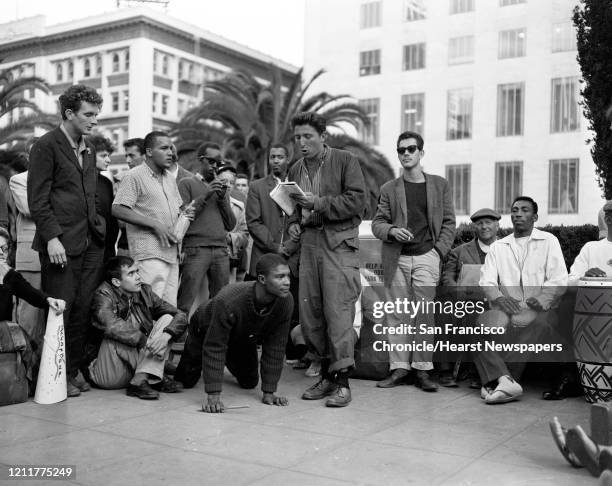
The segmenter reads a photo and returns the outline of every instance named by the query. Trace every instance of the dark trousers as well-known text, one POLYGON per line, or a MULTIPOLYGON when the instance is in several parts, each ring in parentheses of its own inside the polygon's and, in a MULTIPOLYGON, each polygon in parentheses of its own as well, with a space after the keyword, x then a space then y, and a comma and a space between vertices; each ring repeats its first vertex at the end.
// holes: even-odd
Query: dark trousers
POLYGON ((204 277, 208 276, 209 295, 209 299, 215 296, 223 287, 229 283, 230 271, 230 266, 228 250, 226 247, 186 247, 184 250, 185 256, 181 271, 181 279, 178 294, 178 303, 177 307, 188 315, 190 312, 195 300, 201 298, 203 287, 204 277))
MULTIPOLYGON (((241 388, 250 389, 255 388, 259 381, 259 362, 257 350, 257 344, 255 340, 245 335, 231 338, 228 344, 225 364, 229 371, 237 380, 241 388)), ((203 360, 203 346, 208 326, 199 326, 197 313, 190 321, 183 353, 175 373, 175 379, 183 383, 186 388, 193 387, 199 379, 206 364, 203 360)))
POLYGON ((91 242, 81 255, 67 257, 67 264, 64 268, 50 262, 48 255, 40 253, 42 290, 48 295, 65 301, 64 322, 66 342, 67 370, 67 376, 74 377, 85 364, 85 345, 88 337, 90 326, 90 310, 93 294, 100 282, 100 270, 103 264, 104 247, 91 242))

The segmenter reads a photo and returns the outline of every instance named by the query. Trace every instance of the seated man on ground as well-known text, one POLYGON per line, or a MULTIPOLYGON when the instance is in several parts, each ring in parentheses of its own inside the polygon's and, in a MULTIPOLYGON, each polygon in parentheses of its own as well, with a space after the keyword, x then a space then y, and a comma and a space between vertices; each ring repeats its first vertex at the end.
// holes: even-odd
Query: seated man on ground
MULTIPOLYGON (((538 218, 538 205, 531 197, 519 196, 514 201, 511 207, 512 234, 494 242, 490 247, 481 270, 479 283, 493 310, 479 316, 479 322, 487 326, 506 328, 506 335, 513 344, 538 343, 555 321, 554 309, 566 288, 568 276, 560 244, 556 237, 550 233, 538 230, 534 225, 538 218)), ((474 361, 482 382, 481 396, 487 404, 509 403, 521 396, 523 391, 518 382, 528 361, 534 353, 509 351, 504 354, 491 350, 484 350, 474 354, 474 361), (506 363, 512 363, 512 374, 506 363)))
POLYGON ((187 388, 193 387, 198 381, 203 369, 205 388, 208 398, 202 410, 213 413, 224 412, 224 406, 221 399, 224 365, 237 379, 241 388, 253 389, 259 382, 257 344, 262 344, 261 367, 263 404, 284 406, 288 404, 287 398, 275 395, 282 370, 285 350, 293 308, 293 299, 290 293, 290 271, 284 258, 277 254, 268 253, 261 257, 256 266, 257 280, 231 284, 222 289, 215 297, 199 308, 190 320, 189 330, 183 354, 174 377, 187 388))
POLYGON ((92 313, 93 325, 103 331, 104 337, 97 357, 89 366, 91 380, 98 386, 105 389, 119 389, 127 386, 126 395, 146 399, 155 399, 159 397, 157 390, 168 393, 176 392, 181 388, 179 384, 163 375, 164 366, 168 358, 171 341, 181 336, 187 327, 186 315, 154 293, 150 285, 142 283, 138 268, 133 259, 124 256, 110 258, 105 267, 106 280, 99 286, 94 295, 92 305, 92 313))

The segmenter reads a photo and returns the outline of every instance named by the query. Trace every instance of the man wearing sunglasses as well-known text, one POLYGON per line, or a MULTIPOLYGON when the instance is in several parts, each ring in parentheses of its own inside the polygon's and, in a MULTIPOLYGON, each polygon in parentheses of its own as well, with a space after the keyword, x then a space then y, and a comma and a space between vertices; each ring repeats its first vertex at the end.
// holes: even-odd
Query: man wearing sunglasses
MULTIPOLYGON (((372 230, 375 236, 383 241, 382 258, 385 283, 388 301, 409 299, 428 302, 434 299, 440 275, 440 265, 451 247, 455 232, 455 216, 448 182, 442 177, 424 173, 420 160, 425 156, 423 137, 418 133, 407 131, 399 135, 397 143, 398 158, 403 170, 399 178, 382 185, 377 212, 372 223, 372 230)), ((423 322, 429 329, 435 325, 433 314, 417 312, 412 318, 405 314, 387 313, 387 326, 396 328, 398 333, 391 333, 387 336, 391 348, 389 354, 391 374, 376 385, 381 388, 390 388, 414 380, 416 385, 425 391, 437 391, 437 385, 430 379, 428 371, 433 369, 433 352, 422 345, 421 349, 406 351, 406 345, 413 342, 433 344, 433 334, 401 334, 402 324, 413 324, 418 330, 423 322), (411 369, 415 371, 414 377, 409 374, 411 369)))
POLYGON ((178 298, 178 308, 188 315, 194 303, 200 295, 207 275, 210 298, 214 297, 223 287, 229 283, 230 269, 229 255, 226 240, 228 232, 232 230, 237 223, 230 204, 229 193, 225 182, 216 178, 217 169, 222 160, 220 148, 217 144, 206 142, 199 147, 197 153, 201 165, 199 173, 192 177, 183 179, 178 184, 179 191, 185 204, 195 200, 195 218, 188 228, 183 241, 184 256, 178 298))

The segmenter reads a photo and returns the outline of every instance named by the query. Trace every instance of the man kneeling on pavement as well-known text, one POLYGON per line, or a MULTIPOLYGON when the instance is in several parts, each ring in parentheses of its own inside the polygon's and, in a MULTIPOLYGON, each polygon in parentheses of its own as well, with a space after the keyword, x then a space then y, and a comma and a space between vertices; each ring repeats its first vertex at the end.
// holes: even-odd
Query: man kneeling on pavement
POLYGON ((257 344, 263 345, 260 363, 264 404, 284 406, 288 404, 287 398, 275 395, 283 366, 286 342, 288 337, 293 308, 293 299, 290 293, 290 271, 285 259, 278 254, 268 253, 260 258, 256 266, 256 281, 234 283, 225 287, 213 298, 201 306, 191 318, 184 350, 174 378, 188 388, 193 387, 198 381, 203 370, 205 389, 208 396, 202 410, 212 413, 224 412, 225 407, 221 400, 224 366, 235 376, 241 388, 252 389, 259 383, 257 344))
POLYGON ((180 384, 164 376, 164 366, 168 358, 171 341, 181 336, 187 327, 187 319, 185 314, 155 294, 150 285, 142 283, 137 266, 131 258, 124 256, 110 258, 106 265, 106 280, 99 286, 94 295, 92 305, 92 315, 93 325, 103 331, 104 337, 96 359, 89 366, 91 380, 98 386, 105 389, 119 389, 127 386, 126 395, 146 399, 155 399, 159 397, 158 391, 173 393, 181 390, 180 384))

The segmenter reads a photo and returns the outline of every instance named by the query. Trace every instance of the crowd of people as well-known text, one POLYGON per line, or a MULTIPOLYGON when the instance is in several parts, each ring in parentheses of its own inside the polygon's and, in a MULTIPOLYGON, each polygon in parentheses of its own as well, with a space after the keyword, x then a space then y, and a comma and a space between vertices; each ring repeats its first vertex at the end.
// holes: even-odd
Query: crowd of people
MULTIPOLYGON (((64 313, 69 397, 75 397, 95 386, 104 389, 126 388, 126 394, 147 400, 195 386, 203 375, 206 397, 202 408, 208 412, 224 412, 221 394, 225 366, 247 390, 261 382, 262 403, 285 406, 288 398, 275 394, 286 358, 298 367, 311 365, 307 373, 319 379, 303 391, 302 400, 325 400, 327 407, 346 407, 352 400, 349 378, 355 367, 355 314, 362 289, 359 254, 359 228, 366 206, 367 190, 358 159, 352 153, 327 146, 326 119, 313 112, 299 113, 291 120, 297 160, 290 166, 290 150, 282 144, 273 144, 268 152, 269 174, 253 182, 224 157, 220 145, 204 140, 197 150, 199 170, 194 174, 179 165, 175 147, 169 134, 159 130, 123 143, 129 170, 116 182, 107 172, 114 145, 95 132, 103 100, 94 88, 74 84, 59 97, 62 124, 28 145, 28 166, 13 172, 0 203, 16 216, 12 234, 0 230, 0 256, 9 253, 9 244, 16 244, 13 271, 0 259, 0 277, 9 291, 20 294, 14 318, 38 344, 44 332, 44 305, 64 313), (269 194, 280 182, 294 181, 302 191, 292 194, 294 211, 284 212, 269 194), (185 343, 175 371, 168 359, 175 343, 185 343), (25 285, 43 290, 21 301, 25 285), (18 282, 22 294, 8 288, 18 282)), ((511 330, 517 343, 541 342, 545 333, 559 326, 557 311, 561 296, 582 277, 612 277, 612 203, 605 204, 606 239, 586 244, 568 273, 557 237, 535 228, 539 206, 532 197, 518 196, 511 205, 512 234, 498 240, 500 213, 484 207, 471 214, 475 239, 453 249, 456 226, 450 187, 445 178, 423 172, 424 140, 420 134, 408 131, 399 135, 396 148, 402 173, 382 186, 371 231, 382 243, 381 257, 387 302, 406 298, 427 303, 440 298, 441 285, 450 299, 487 302, 486 318, 511 330)), ((392 312, 386 314, 389 374, 375 385, 382 389, 410 383, 429 393, 440 386, 457 386, 456 365, 433 355, 432 346, 409 347, 414 337, 401 331, 409 323, 420 323, 428 330, 436 325, 434 314, 420 311, 408 317, 392 312)), ((522 396, 521 378, 527 358, 508 352, 487 350, 471 353, 470 386, 479 389, 485 404, 501 404, 522 396)), ((576 368, 560 368, 557 384, 543 395, 545 399, 560 399, 580 391, 570 379, 576 368)), ((421 332, 418 339, 432 345, 435 333, 421 332)), ((482 317, 464 319, 462 325, 480 325, 482 317)))

